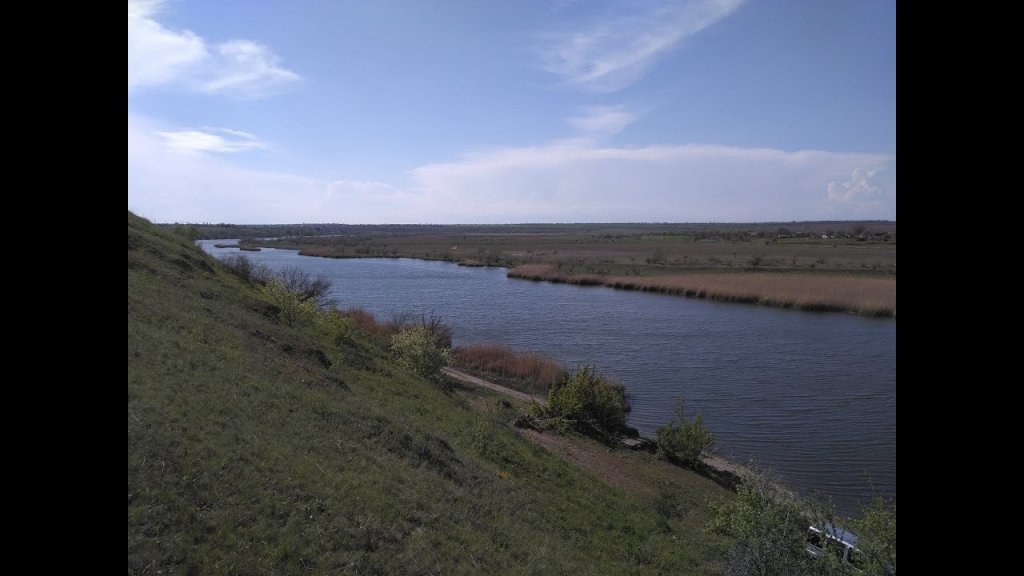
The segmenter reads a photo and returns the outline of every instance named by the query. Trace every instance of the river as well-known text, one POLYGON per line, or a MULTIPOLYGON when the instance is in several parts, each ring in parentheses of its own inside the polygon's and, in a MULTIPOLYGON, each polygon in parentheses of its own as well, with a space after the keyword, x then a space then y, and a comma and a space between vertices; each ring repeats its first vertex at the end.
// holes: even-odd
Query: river
MULTIPOLYGON (((840 513, 854 514, 875 489, 888 496, 896 495, 896 320, 868 318, 836 313, 815 313, 700 300, 599 287, 584 287, 507 279, 505 269, 461 267, 450 263, 402 259, 329 259, 298 256, 296 251, 266 249, 243 254, 272 268, 293 266, 330 279, 340 308, 359 306, 386 320, 396 313, 437 314, 454 329, 454 344, 503 343, 523 350, 542 351, 569 367, 588 362, 626 385, 631 406, 629 422, 647 436, 672 418, 676 398, 685 397, 688 416, 700 411, 715 436, 717 453, 742 463, 751 459, 775 471, 790 486, 804 494, 830 494, 840 513)), ((218 257, 238 250, 214 248, 214 241, 203 241, 203 248, 218 257)))

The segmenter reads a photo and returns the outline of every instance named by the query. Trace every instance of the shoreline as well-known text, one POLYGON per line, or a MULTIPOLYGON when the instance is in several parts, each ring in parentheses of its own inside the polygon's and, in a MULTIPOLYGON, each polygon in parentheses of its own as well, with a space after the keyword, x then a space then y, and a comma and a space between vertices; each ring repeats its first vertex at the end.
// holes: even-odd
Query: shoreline
MULTIPOLYGON (((723 487, 734 491, 741 480, 744 467, 717 454, 713 454, 703 460, 700 465, 693 468, 684 468, 709 479, 723 487)), ((545 399, 539 396, 528 394, 502 385, 462 369, 446 367, 441 371, 453 379, 525 402, 544 403, 545 399)), ((650 438, 639 436, 635 438, 625 438, 621 440, 620 444, 623 449, 642 451, 652 453, 656 442, 650 438)))
POLYGON ((760 305, 811 312, 843 312, 868 317, 896 319, 895 293, 897 283, 892 279, 830 274, 786 274, 775 272, 743 272, 735 273, 698 272, 659 276, 619 276, 564 273, 552 265, 536 265, 528 264, 509 269, 508 278, 583 286, 601 286, 615 289, 647 292, 723 302, 760 305), (879 292, 880 294, 868 294, 865 298, 865 292, 879 292))
POLYGON ((637 276, 567 273, 550 264, 524 264, 516 266, 493 266, 474 260, 458 261, 407 256, 337 255, 298 249, 298 255, 312 257, 336 259, 407 259, 444 262, 467 267, 494 267, 505 268, 509 278, 531 281, 582 286, 600 286, 619 290, 636 291, 729 303, 748 304, 808 312, 846 313, 866 317, 896 319, 895 278, 832 273, 780 272, 733 272, 699 271, 663 275, 637 276), (882 297, 871 296, 867 301, 860 301, 863 296, 857 293, 865 285, 868 291, 882 291, 882 297), (779 289, 773 286, 764 286, 766 279, 769 284, 773 282, 790 284, 779 289), (819 289, 823 294, 804 294, 819 289), (890 287, 884 284, 891 284, 892 297, 887 293, 890 287))

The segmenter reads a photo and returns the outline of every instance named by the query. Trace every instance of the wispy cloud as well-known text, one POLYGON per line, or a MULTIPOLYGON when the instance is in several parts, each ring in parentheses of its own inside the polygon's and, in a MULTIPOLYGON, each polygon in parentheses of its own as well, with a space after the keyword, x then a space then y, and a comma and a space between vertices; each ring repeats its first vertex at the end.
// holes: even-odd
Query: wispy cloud
POLYGON ((268 94, 299 79, 297 74, 280 66, 280 58, 266 47, 251 41, 235 40, 217 45, 217 56, 214 73, 199 81, 196 87, 205 92, 252 96, 268 94))
MULTIPOLYGON (((556 34, 544 49, 543 64, 545 69, 564 78, 565 82, 598 91, 615 91, 634 83, 657 58, 677 46, 681 41, 722 20, 731 14, 742 4, 743 0, 684 0, 626 14, 618 14, 577 30, 556 34)), ((636 5, 630 4, 628 10, 636 5)))
POLYGON ((163 6, 161 1, 128 0, 128 92, 161 86, 175 86, 194 91, 220 94, 241 98, 257 98, 276 92, 301 79, 299 75, 281 65, 279 57, 266 47, 250 40, 234 40, 211 45, 190 30, 172 30, 162 25, 157 18, 163 6))
POLYGON ((895 156, 810 150, 800 151, 695 144, 630 148, 598 144, 597 140, 574 139, 533 146, 507 148, 464 156, 454 161, 423 165, 410 170, 408 183, 352 179, 327 180, 245 167, 239 154, 214 154, 256 148, 254 136, 226 129, 169 130, 154 121, 128 113, 128 206, 142 215, 162 221, 219 221, 243 223, 328 221, 356 223, 448 223, 648 221, 777 221, 835 219, 896 219, 895 156))
POLYGON ((451 162, 423 166, 411 171, 417 189, 446 211, 445 221, 669 221, 775 221, 780 220, 866 218, 892 219, 896 218, 895 179, 883 178, 895 158, 883 155, 808 150, 792 152, 774 149, 703 145, 660 146, 633 148, 599 146, 583 141, 564 141, 542 146, 504 149, 451 162), (836 203, 829 192, 833 182, 858 168, 875 173, 877 190, 871 199, 852 197, 848 203, 836 203))
POLYGON ((168 147, 175 150, 189 152, 234 153, 267 148, 266 144, 251 133, 224 128, 203 127, 203 129, 190 129, 171 131, 157 131, 156 134, 163 138, 168 147))
POLYGON ((579 131, 587 136, 597 137, 615 135, 637 119, 638 114, 629 110, 625 106, 619 105, 617 106, 592 106, 583 108, 580 115, 569 119, 570 123, 579 131))
POLYGON ((247 168, 232 161, 238 156, 197 153, 192 149, 174 146, 160 132, 165 132, 154 120, 128 113, 128 208, 144 216, 158 221, 223 222, 247 223, 321 221, 325 220, 344 221, 344 216, 339 210, 329 216, 325 214, 327 182, 298 175, 247 168))

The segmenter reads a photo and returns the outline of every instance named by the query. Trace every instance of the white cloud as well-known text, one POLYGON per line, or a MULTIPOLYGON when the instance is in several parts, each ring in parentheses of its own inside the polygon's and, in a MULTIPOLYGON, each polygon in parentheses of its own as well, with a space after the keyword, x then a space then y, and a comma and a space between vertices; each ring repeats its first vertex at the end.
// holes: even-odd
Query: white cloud
POLYGON ((598 91, 615 91, 634 83, 657 58, 677 46, 680 42, 729 16, 740 6, 743 0, 684 0, 628 14, 604 19, 589 27, 555 36, 543 55, 543 65, 545 69, 564 78, 567 83, 598 91))
POLYGON ((128 1, 128 91, 135 89, 170 83, 188 74, 190 70, 203 62, 208 56, 203 40, 189 31, 173 32, 160 25, 153 17, 159 11, 160 2, 128 1))
POLYGON ((858 166, 852 172, 850 178, 830 182, 827 188, 827 195, 829 200, 837 202, 853 202, 879 199, 882 195, 882 189, 878 182, 878 169, 867 170, 858 166))
POLYGON ((152 119, 128 113, 128 208, 142 216, 161 222, 293 223, 302 222, 401 223, 434 222, 447 211, 434 192, 400 188, 384 182, 347 180, 332 181, 292 174, 252 169, 236 162, 238 155, 226 156, 197 152, 196 147, 180 146, 164 134, 175 134, 152 119))
POLYGON ((217 128, 205 127, 201 129, 191 129, 171 131, 159 131, 155 133, 163 138, 168 147, 175 150, 190 152, 234 153, 266 148, 265 144, 254 135, 246 132, 224 128, 217 128))
POLYGON ((328 218, 323 212, 327 200, 325 192, 326 182, 307 177, 249 169, 236 164, 222 156, 198 153, 193 149, 173 145, 161 132, 168 132, 151 120, 140 116, 128 114, 128 209, 156 221, 227 222, 247 223, 343 220, 343 214, 335 213, 328 218))
POLYGON ((194 91, 222 94, 242 98, 253 98, 268 95, 300 80, 300 75, 281 66, 279 58, 269 48, 248 40, 233 40, 209 46, 205 40, 189 30, 176 31, 166 28, 156 18, 162 7, 161 1, 128 0, 128 92, 163 86, 175 86, 194 91))
MULTIPOLYGON (((178 134, 140 116, 128 114, 128 207, 156 221, 257 222, 442 223, 667 221, 776 221, 834 219, 896 219, 895 157, 885 155, 690 145, 632 148, 603 146, 587 140, 565 140, 538 146, 502 149, 470 155, 458 160, 424 165, 411 170, 409 185, 371 180, 327 180, 247 168, 238 162, 240 156, 204 153, 224 145, 180 146, 165 134, 178 134)), ((220 130, 225 139, 233 133, 220 130)))
POLYGON ((640 148, 599 147, 583 141, 563 141, 544 146, 500 150, 455 161, 422 166, 411 172, 418 189, 430 194, 437 207, 444 210, 443 222, 553 221, 785 221, 797 219, 895 218, 895 182, 879 182, 878 201, 864 206, 841 205, 828 201, 827 188, 834 179, 864 165, 882 175, 882 168, 895 159, 883 155, 806 151, 788 152, 779 150, 700 145, 663 146, 640 148))
POLYGON ((628 110, 623 106, 595 106, 583 108, 581 115, 570 119, 570 123, 578 130, 589 136, 610 136, 619 132, 637 119, 637 114, 628 110))
POLYGON ((199 89, 205 92, 244 95, 261 95, 270 93, 281 87, 299 79, 297 74, 280 66, 278 57, 266 47, 250 41, 236 40, 217 45, 219 59, 215 65, 216 71, 198 84, 199 89))

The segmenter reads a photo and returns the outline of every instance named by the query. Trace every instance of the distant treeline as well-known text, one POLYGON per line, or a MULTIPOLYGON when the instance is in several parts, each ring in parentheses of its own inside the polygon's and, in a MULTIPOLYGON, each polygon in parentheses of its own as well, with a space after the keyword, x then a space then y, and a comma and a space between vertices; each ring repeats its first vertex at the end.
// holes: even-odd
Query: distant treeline
POLYGON ((703 234, 713 237, 755 236, 760 237, 806 237, 823 235, 849 237, 865 234, 896 236, 896 221, 808 221, 803 222, 735 223, 620 223, 492 224, 441 225, 421 224, 379 224, 365 225, 343 224, 211 224, 162 224, 163 227, 179 228, 186 227, 195 231, 197 239, 260 238, 292 237, 301 236, 358 235, 392 236, 426 234, 549 234, 554 233, 603 234, 611 237, 636 234, 703 234))

